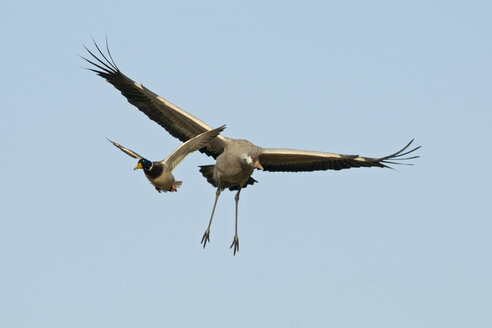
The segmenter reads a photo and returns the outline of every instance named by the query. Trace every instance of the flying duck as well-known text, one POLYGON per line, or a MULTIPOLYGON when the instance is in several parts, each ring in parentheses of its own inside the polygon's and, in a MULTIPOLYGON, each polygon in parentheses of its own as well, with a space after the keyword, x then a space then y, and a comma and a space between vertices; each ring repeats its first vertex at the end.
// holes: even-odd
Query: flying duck
POLYGON ((133 170, 143 169, 145 175, 158 192, 176 192, 178 188, 182 185, 182 181, 177 181, 173 175, 172 172, 177 165, 189 154, 207 145, 208 142, 216 137, 221 132, 225 129, 225 125, 221 127, 204 132, 190 139, 182 144, 172 153, 165 159, 161 161, 150 161, 133 151, 124 147, 117 143, 108 139, 112 144, 128 155, 138 160, 137 166, 133 170))

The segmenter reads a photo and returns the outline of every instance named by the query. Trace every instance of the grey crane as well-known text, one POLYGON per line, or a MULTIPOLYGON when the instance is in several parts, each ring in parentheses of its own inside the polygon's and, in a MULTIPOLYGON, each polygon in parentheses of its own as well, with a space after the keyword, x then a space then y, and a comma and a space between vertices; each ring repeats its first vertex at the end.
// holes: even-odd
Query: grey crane
POLYGON ((164 160, 151 162, 142 156, 131 150, 126 148, 115 142, 108 139, 112 144, 128 155, 139 160, 137 166, 133 169, 143 169, 145 175, 158 192, 176 192, 178 188, 182 185, 182 181, 177 181, 173 175, 172 172, 179 163, 189 154, 203 147, 225 129, 225 125, 218 128, 204 132, 190 139, 182 144, 176 149, 166 158, 164 160))
MULTIPOLYGON (((233 241, 230 247, 235 255, 239 249, 238 228, 238 205, 241 189, 258 182, 251 177, 254 170, 293 172, 324 170, 338 170, 359 167, 374 167, 389 168, 388 164, 404 164, 397 161, 414 159, 420 156, 404 157, 420 148, 420 146, 408 150, 413 140, 400 150, 388 156, 377 158, 305 150, 264 148, 257 146, 246 140, 233 139, 219 135, 198 151, 212 157, 216 160, 215 165, 200 166, 200 171, 210 184, 217 188, 214 204, 209 222, 201 240, 204 248, 209 241, 210 229, 218 199, 223 189, 237 190, 235 197, 235 232, 233 241)), ((165 129, 173 136, 184 142, 203 132, 213 130, 209 125, 124 75, 115 64, 106 41, 107 55, 104 54, 94 41, 95 46, 101 57, 97 56, 84 46, 93 59, 82 58, 95 67, 89 69, 105 79, 123 94, 127 100, 150 118, 165 129)))

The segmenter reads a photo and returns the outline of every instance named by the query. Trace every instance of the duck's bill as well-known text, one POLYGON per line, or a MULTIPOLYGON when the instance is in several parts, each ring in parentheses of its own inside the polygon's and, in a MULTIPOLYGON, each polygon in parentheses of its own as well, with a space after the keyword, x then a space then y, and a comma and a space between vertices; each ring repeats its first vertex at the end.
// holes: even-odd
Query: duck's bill
POLYGON ((261 164, 257 161, 257 163, 256 161, 254 165, 257 169, 261 170, 265 170, 264 169, 261 164))
POLYGON ((139 162, 135 168, 134 169, 134 170, 141 169, 143 168, 142 164, 139 162))

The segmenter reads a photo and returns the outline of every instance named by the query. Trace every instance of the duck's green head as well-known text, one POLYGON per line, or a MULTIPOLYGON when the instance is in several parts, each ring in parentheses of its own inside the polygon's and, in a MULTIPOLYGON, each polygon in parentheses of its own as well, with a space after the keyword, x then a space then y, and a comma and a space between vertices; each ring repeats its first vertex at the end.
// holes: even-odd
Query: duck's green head
POLYGON ((152 166, 152 162, 146 159, 140 159, 138 162, 137 166, 133 169, 135 170, 140 169, 144 169, 145 171, 150 170, 152 166))

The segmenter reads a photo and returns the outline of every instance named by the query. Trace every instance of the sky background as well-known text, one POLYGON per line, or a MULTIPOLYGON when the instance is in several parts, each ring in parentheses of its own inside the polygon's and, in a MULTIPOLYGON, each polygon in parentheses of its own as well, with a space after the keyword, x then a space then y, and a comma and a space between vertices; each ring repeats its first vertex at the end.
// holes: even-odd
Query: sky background
POLYGON ((0 3, 1 68, 0 143, 2 148, 0 178, 0 327, 388 327, 492 327, 492 281, 491 148, 492 136, 492 4, 488 1, 276 1, 90 1, 77 2, 51 1, 4 1, 0 3), (85 68, 83 43, 93 50, 92 37, 102 45, 107 36, 114 60, 125 74, 214 127, 227 123, 226 137, 245 138, 262 147, 285 147, 378 157, 394 152, 413 138, 422 147, 414 166, 402 166, 394 170, 373 168, 303 173, 254 172, 258 184, 243 190, 239 206, 240 252, 234 257, 229 247, 234 236, 234 193, 226 191, 220 197, 206 250, 199 245, 212 209, 215 191, 198 172, 197 165, 212 164, 213 160, 200 153, 191 154, 175 171, 176 178, 185 181, 177 193, 158 194, 140 171, 132 171, 137 162, 106 142, 107 137, 153 160, 164 159, 180 142, 132 106, 116 89, 85 68))

